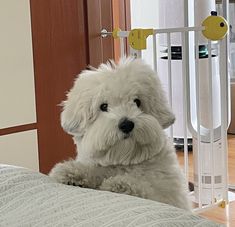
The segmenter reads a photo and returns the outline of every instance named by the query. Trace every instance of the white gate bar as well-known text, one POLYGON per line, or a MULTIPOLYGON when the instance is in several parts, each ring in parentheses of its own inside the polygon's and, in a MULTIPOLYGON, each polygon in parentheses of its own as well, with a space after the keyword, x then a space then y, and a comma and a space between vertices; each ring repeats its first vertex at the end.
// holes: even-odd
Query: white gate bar
POLYGON ((124 37, 128 37, 128 36, 130 32, 128 31, 118 31, 117 33, 118 37, 123 38, 124 37))
POLYGON ((154 32, 154 34, 167 33, 173 33, 182 32, 197 31, 201 31, 205 29, 205 27, 204 26, 201 26, 197 27, 186 27, 174 28, 160 29, 156 29, 152 32, 154 32))
POLYGON ((223 197, 226 202, 228 202, 228 158, 227 137, 227 131, 229 119, 228 118, 228 97, 229 84, 226 72, 227 70, 226 68, 227 64, 225 64, 226 53, 224 52, 226 51, 225 44, 226 40, 222 40, 220 43, 220 81, 221 97, 220 95, 221 101, 221 120, 222 118, 221 125, 221 148, 223 152, 222 160, 224 173, 223 178, 223 184, 224 188, 223 193, 223 197))
MULTIPOLYGON (((206 28, 204 26, 201 26, 197 27, 183 27, 175 28, 159 29, 154 29, 153 32, 154 35, 159 34, 166 33, 164 34, 171 33, 177 33, 193 31, 202 31, 206 28)), ((130 32, 131 31, 118 31, 117 33, 118 37, 122 38, 124 37, 128 37, 128 36, 130 32)))
POLYGON ((125 51, 124 38, 120 38, 120 53, 121 57, 124 57, 125 55, 125 51))
MULTIPOLYGON (((171 48, 171 34, 169 33, 167 33, 167 43, 168 59, 167 57, 168 63, 168 93, 169 103, 172 110, 172 73, 171 62, 172 58, 171 55, 172 57, 171 48)), ((173 125, 171 125, 170 128, 170 137, 173 143, 173 125)))
POLYGON ((202 175, 201 156, 201 133, 200 129, 201 121, 200 98, 200 84, 199 65, 199 36, 198 32, 195 32, 194 37, 195 35, 195 65, 196 93, 196 105, 197 125, 197 168, 198 166, 197 170, 198 190, 198 204, 199 208, 202 208, 201 195, 202 189, 202 185, 201 178, 202 180, 202 175))
MULTIPOLYGON (((220 61, 222 68, 222 73, 220 74, 221 78, 221 118, 222 116, 221 129, 222 151, 224 151, 223 159, 224 169, 224 198, 228 203, 228 158, 227 137, 227 129, 229 125, 230 119, 230 104, 229 106, 230 98, 230 93, 229 95, 230 89, 229 77, 228 68, 228 63, 227 59, 229 58, 229 51, 228 47, 229 43, 229 36, 227 36, 219 43, 221 43, 220 47, 223 47, 223 51, 221 62, 220 61)), ((223 16, 228 22, 229 24, 229 0, 223 0, 222 2, 223 12, 223 16)))
POLYGON ((213 146, 214 142, 214 125, 213 100, 213 88, 212 84, 213 84, 212 65, 212 55, 211 40, 208 40, 208 72, 209 76, 208 80, 209 84, 209 109, 210 111, 209 116, 210 120, 209 120, 210 138, 210 149, 212 166, 211 167, 211 191, 210 189, 211 195, 211 201, 213 205, 215 201, 214 200, 215 196, 214 195, 214 180, 215 176, 214 171, 214 150, 213 146))
POLYGON ((223 87, 223 83, 225 83, 221 81, 221 115, 222 119, 221 124, 221 145, 223 153, 222 159, 223 165, 224 174, 223 178, 224 182, 223 181, 224 189, 224 193, 223 197, 226 202, 228 202, 228 153, 227 136, 227 128, 228 126, 226 121, 224 120, 226 119, 228 114, 226 109, 224 108, 227 108, 226 102, 229 101, 226 99, 227 91, 225 87, 223 87))
POLYGON ((186 42, 185 37, 186 33, 185 32, 181 32, 182 48, 182 75, 183 93, 183 117, 184 121, 183 125, 184 137, 184 169, 186 181, 188 181, 188 149, 187 130, 187 110, 188 112, 187 103, 187 94, 186 85, 187 87, 186 79, 187 75, 186 74, 186 52, 185 48, 186 42))
POLYGON ((157 73, 157 54, 156 39, 156 34, 154 34, 153 37, 152 42, 153 40, 153 60, 154 62, 153 63, 154 69, 157 73))

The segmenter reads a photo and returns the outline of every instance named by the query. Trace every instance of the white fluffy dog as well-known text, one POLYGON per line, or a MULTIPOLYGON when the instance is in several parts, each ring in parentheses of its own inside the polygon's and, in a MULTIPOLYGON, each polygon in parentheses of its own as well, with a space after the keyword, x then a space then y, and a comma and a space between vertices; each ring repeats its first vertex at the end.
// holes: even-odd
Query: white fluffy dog
POLYGON ((50 173, 57 181, 66 184, 127 194, 158 201, 189 210, 190 206, 187 197, 186 183, 177 161, 176 155, 172 145, 169 141, 163 130, 172 124, 175 119, 168 105, 159 80, 153 70, 141 60, 135 60, 130 58, 120 60, 118 66, 113 63, 103 64, 96 70, 83 71, 76 80, 73 87, 68 94, 68 98, 63 104, 64 108, 61 117, 62 126, 67 133, 72 134, 78 150, 78 154, 76 159, 57 164, 50 173))

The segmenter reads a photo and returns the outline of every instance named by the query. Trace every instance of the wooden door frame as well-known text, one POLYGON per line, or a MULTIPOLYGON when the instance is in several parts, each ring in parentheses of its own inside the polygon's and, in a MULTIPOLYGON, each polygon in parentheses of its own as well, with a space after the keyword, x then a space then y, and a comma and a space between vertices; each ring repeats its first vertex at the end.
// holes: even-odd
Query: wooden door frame
MULTIPOLYGON (((114 41, 113 37, 109 36, 105 38, 101 37, 100 33, 102 29, 106 29, 108 31, 113 31, 114 28, 119 28, 122 30, 130 30, 131 25, 130 8, 130 0, 87 0, 87 8, 88 28, 89 50, 89 61, 92 66, 97 67, 100 63, 100 59, 103 59, 103 63, 104 62, 111 58, 117 61, 120 57, 120 43, 118 39, 114 41), (98 12, 101 12, 101 15, 97 15, 98 12), (112 49, 109 47, 112 46, 112 49)), ((128 50, 128 46, 126 43, 126 47, 128 50)))
POLYGON ((37 119, 38 147, 40 172, 48 173, 55 164, 71 157, 75 157, 75 146, 70 135, 64 132, 60 124, 61 102, 66 99, 66 93, 71 87, 76 76, 87 66, 89 57, 87 49, 88 45, 86 27, 86 10, 85 1, 73 0, 63 0, 59 1, 55 0, 30 0, 33 51, 35 86, 36 110, 37 119))
MULTIPOLYGON (((119 28, 122 30, 129 30, 131 29, 131 25, 130 0, 112 0, 113 12, 113 28, 119 28)), ((118 61, 120 57, 120 41, 121 40, 118 39, 114 40, 114 57, 115 61, 118 61)), ((127 51, 127 53, 129 53, 129 46, 127 42, 126 43, 125 47, 127 51)))
POLYGON ((93 67, 97 67, 101 62, 101 59, 103 63, 104 62, 108 60, 109 58, 113 58, 114 54, 113 44, 113 40, 111 37, 107 37, 107 39, 103 39, 100 34, 103 27, 108 27, 106 28, 112 30, 112 4, 111 0, 88 0, 86 1, 87 7, 87 24, 89 52, 89 64, 93 66, 93 67))
POLYGON ((60 115, 61 109, 58 105, 61 101, 66 99, 66 93, 71 87, 76 76, 89 64, 96 67, 102 62, 106 62, 108 59, 118 57, 114 43, 113 37, 101 38, 101 29, 105 27, 107 30, 112 31, 114 22, 119 23, 119 27, 125 30, 129 28, 130 24, 130 14, 127 10, 129 6, 130 0, 63 0, 59 1, 55 0, 30 0, 31 12, 34 65, 37 121, 36 126, 38 134, 38 146, 40 167, 40 171, 44 173, 48 173, 54 164, 70 157, 75 157, 75 148, 71 136, 65 133, 60 126, 60 115), (117 12, 119 16, 117 20, 117 12))
MULTIPOLYGON (((113 28, 119 28, 122 30, 127 31, 131 29, 131 21, 130 4, 130 0, 112 0, 113 10, 113 28)), ((114 58, 117 62, 121 55, 120 50, 120 41, 119 39, 115 39, 114 42, 114 58)), ((128 54, 129 52, 129 48, 127 42, 126 43, 125 48, 127 51, 128 54)))

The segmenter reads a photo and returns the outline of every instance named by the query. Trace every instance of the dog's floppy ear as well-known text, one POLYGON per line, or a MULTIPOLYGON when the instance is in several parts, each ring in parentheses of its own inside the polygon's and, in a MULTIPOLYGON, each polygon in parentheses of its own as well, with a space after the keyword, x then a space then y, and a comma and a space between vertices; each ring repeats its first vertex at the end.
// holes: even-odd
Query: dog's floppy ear
POLYGON ((163 129, 165 129, 167 128, 175 122, 175 117, 171 109, 164 91, 163 92, 162 86, 160 80, 154 71, 150 76, 153 79, 151 83, 152 87, 151 97, 149 97, 150 105, 151 110, 150 111, 158 120, 163 129))
POLYGON ((163 92, 159 92, 162 94, 159 94, 160 99, 155 102, 159 104, 158 105, 154 107, 154 111, 158 120, 164 130, 165 129, 167 128, 175 122, 175 117, 170 107, 167 102, 167 101, 163 92))
POLYGON ((63 102, 62 102, 61 106, 63 106, 63 110, 61 114, 61 125, 65 132, 66 131, 68 133, 73 135, 79 132, 79 129, 81 120, 79 114, 78 115, 73 107, 73 104, 68 100, 63 102))
POLYGON ((91 108, 92 97, 94 97, 93 90, 94 90, 89 84, 87 81, 86 76, 90 71, 84 70, 77 78, 74 83, 74 85, 72 89, 68 92, 67 96, 67 100, 62 102, 63 110, 61 114, 61 124, 64 130, 68 133, 73 135, 78 134, 82 135, 86 126, 87 126, 88 122, 93 119, 93 115, 91 108))
POLYGON ((146 102, 148 103, 148 107, 146 107, 150 113, 151 114, 158 120, 163 129, 167 128, 168 127, 174 123, 175 119, 175 117, 169 105, 165 94, 162 88, 162 86, 159 78, 155 71, 153 71, 151 67, 142 60, 141 59, 137 59, 131 62, 130 65, 131 68, 134 73, 134 77, 137 77, 139 74, 139 80, 141 84, 141 86, 144 90, 144 94, 148 96, 146 102))
POLYGON ((168 111, 166 108, 165 113, 162 117, 161 120, 161 124, 163 128, 164 129, 165 129, 172 125, 175 121, 175 115, 171 112, 172 111, 168 109, 168 111))

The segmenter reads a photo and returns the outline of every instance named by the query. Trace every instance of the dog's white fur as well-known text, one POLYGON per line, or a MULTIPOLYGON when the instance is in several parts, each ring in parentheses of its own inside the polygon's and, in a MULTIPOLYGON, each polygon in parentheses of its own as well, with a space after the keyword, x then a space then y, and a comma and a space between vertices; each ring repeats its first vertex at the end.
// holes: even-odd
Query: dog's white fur
POLYGON ((174 116, 168 105, 159 80, 157 76, 151 68, 140 59, 134 60, 131 58, 121 59, 118 65, 111 63, 103 64, 96 70, 83 71, 75 81, 74 85, 68 94, 67 100, 63 102, 64 109, 61 115, 62 128, 70 134, 72 134, 78 150, 78 154, 76 160, 72 160, 57 164, 49 174, 58 181, 62 183, 97 189, 105 190, 137 196, 170 204, 174 206, 189 210, 190 206, 187 197, 186 183, 177 161, 176 155, 172 145, 169 141, 163 130, 174 122, 174 116), (117 125, 125 118, 134 122, 134 128, 128 135, 122 132, 117 125), (100 110, 100 106, 103 102, 108 104, 108 112, 103 112, 100 110), (137 98, 142 101, 139 109, 134 101, 137 98))

